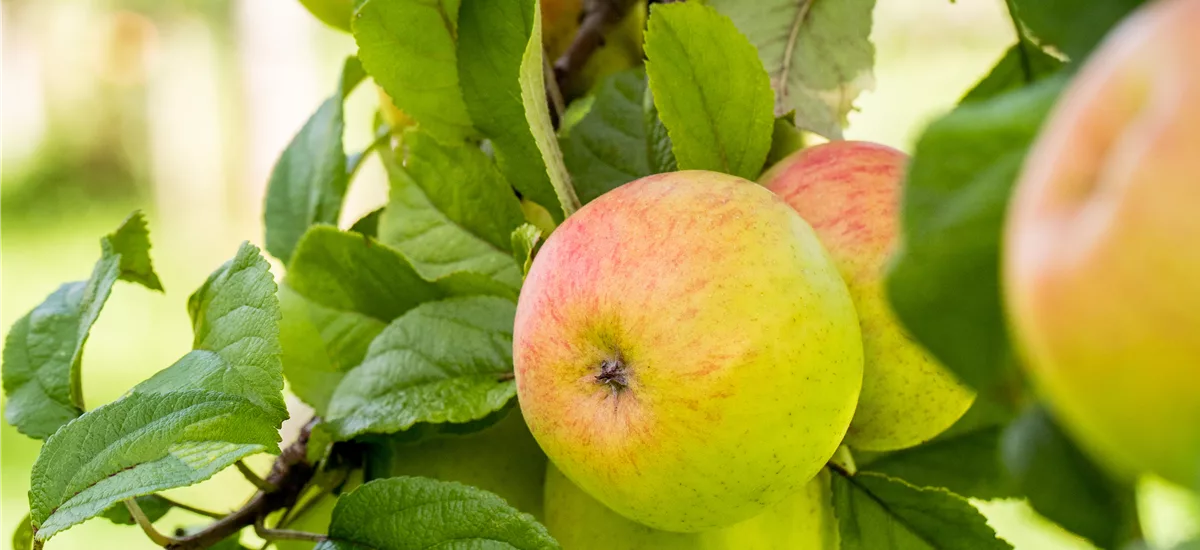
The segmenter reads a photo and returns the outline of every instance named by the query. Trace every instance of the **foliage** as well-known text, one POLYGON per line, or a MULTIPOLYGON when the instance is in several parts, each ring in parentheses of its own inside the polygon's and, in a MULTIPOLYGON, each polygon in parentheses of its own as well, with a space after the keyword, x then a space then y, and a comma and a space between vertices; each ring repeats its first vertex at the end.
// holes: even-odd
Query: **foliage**
MULTIPOLYGON (((181 547, 240 547, 237 534, 263 516, 279 530, 295 518, 269 514, 320 498, 362 466, 363 448, 385 437, 407 442, 482 431, 516 406, 511 332, 521 286, 541 243, 580 206, 633 179, 679 169, 715 170, 754 180, 770 165, 806 145, 804 131, 839 139, 854 100, 873 81, 872 0, 652 3, 645 38, 646 65, 609 74, 562 113, 550 109, 561 77, 543 55, 543 5, 536 0, 356 0, 348 25, 358 47, 322 102, 281 155, 271 174, 264 207, 266 249, 287 266, 278 285, 259 249, 246 243, 188 299, 194 345, 181 359, 112 402, 88 410, 82 400, 83 348, 116 280, 164 290, 150 259, 149 231, 139 212, 101 240, 101 254, 88 279, 65 284, 9 328, 2 358, 8 423, 45 443, 31 474, 30 514, 13 538, 16 548, 35 546, 93 516, 133 525, 130 502, 153 524, 175 504, 156 493, 197 483, 255 453, 280 454, 262 493, 240 511, 166 541, 181 547), (345 98, 369 76, 415 124, 379 130, 369 148, 354 155, 344 151, 345 98), (388 202, 343 230, 340 209, 358 168, 373 151, 386 168, 390 189, 388 202), (289 390, 317 412, 298 440, 280 449, 285 377, 289 390)), ((902 214, 902 240, 885 282, 893 310, 914 339, 981 396, 970 413, 943 435, 912 449, 856 455, 857 468, 836 462, 830 496, 844 549, 1008 549, 966 499, 1025 498, 1043 515, 1106 549, 1122 548, 1138 535, 1130 485, 1108 475, 1067 437, 1022 378, 1006 325, 998 277, 1001 222, 1026 151, 1071 74, 1110 27, 1140 3, 1134 0, 1051 2, 1009 1, 1016 42, 954 110, 928 125, 909 164, 902 214)), ((493 494, 446 480, 401 477, 375 480, 338 496, 319 548, 558 548, 538 520, 493 494)))

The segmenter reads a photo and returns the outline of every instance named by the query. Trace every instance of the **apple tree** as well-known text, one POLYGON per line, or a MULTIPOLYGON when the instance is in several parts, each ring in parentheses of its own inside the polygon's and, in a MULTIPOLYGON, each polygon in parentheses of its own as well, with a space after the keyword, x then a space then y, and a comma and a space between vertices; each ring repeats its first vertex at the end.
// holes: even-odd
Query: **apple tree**
MULTIPOLYGON (((1062 98, 1113 85, 1100 66, 1122 62, 1116 51, 1146 43, 1166 76, 1147 77, 1135 98, 1158 97, 1167 125, 1178 105, 1151 93, 1162 88, 1200 101, 1200 45, 1193 36, 1164 47, 1180 30, 1161 26, 1200 23, 1200 2, 1185 0, 1006 1, 1017 40, 953 110, 928 125, 910 155, 883 151, 877 168, 893 175, 895 244, 871 258, 870 306, 856 296, 859 280, 842 269, 864 328, 852 327, 857 368, 838 372, 849 404, 828 450, 804 448, 821 459, 802 488, 763 504, 757 516, 662 532, 589 489, 546 446, 520 383, 522 350, 513 345, 520 296, 542 248, 582 207, 639 178, 694 169, 724 174, 703 181, 759 181, 786 198, 792 191, 772 178, 827 141, 838 144, 857 95, 872 84, 872 0, 686 0, 302 0, 320 21, 353 34, 358 50, 329 81, 330 92, 279 157, 263 205, 263 249, 244 243, 186 302, 195 340, 178 360, 108 404, 83 403, 84 345, 114 285, 129 283, 165 293, 151 258, 150 236, 143 215, 136 212, 100 240, 100 255, 86 279, 64 284, 9 329, 2 358, 7 422, 44 445, 30 474, 29 515, 13 538, 15 549, 41 548, 58 533, 91 519, 138 526, 155 543, 169 549, 246 548, 251 534, 277 548, 638 548, 1011 549, 970 501, 1023 498, 1041 515, 1103 549, 1143 548, 1132 477, 1070 420, 1084 414, 1043 396, 1021 335, 1031 329, 1006 306, 1006 224, 1015 187, 1039 167, 1078 161, 1070 148, 1041 152, 1062 98), (160 493, 204 481, 228 467, 240 470, 259 492, 228 514, 207 512, 160 493), (365 217, 340 228, 343 200, 361 165, 376 159, 387 169, 390 199, 365 217), (357 89, 372 87, 381 99, 372 142, 362 151, 346 151, 344 101, 357 89), (284 383, 311 413, 298 438, 283 442, 284 383), (172 507, 191 511, 198 524, 165 533, 158 521, 172 507), (267 475, 254 473, 242 460, 261 452, 276 456, 267 475), (870 337, 888 331, 890 345, 873 348, 870 337), (287 266, 273 274, 264 253, 287 266)), ((838 265, 862 259, 821 229, 820 192, 788 201, 812 225, 838 265)), ((1188 242, 1176 274, 1195 329, 1200 261, 1188 242)), ((1194 376, 1178 380, 1178 429, 1200 442, 1194 376)), ((1192 172, 1121 172, 1196 183, 1198 148, 1173 160, 1192 172)), ((617 393, 626 385, 619 362, 607 362, 597 379, 617 393)), ((1181 346, 1162 356, 1196 373, 1200 352, 1181 346)), ((1200 472, 1200 447, 1179 443, 1180 464, 1200 472)), ((706 228, 705 212, 676 213, 672 222, 706 228)), ((666 490, 639 504, 670 511, 674 497, 666 490)), ((568 263, 588 250, 586 239, 552 259, 568 263)), ((797 176, 820 179, 820 168, 806 164, 797 176)), ((1103 102, 1084 115, 1122 106, 1103 102)), ((1200 480, 1172 478, 1199 491, 1200 480)), ((733 460, 718 470, 740 473, 733 460)), ((720 347, 722 332, 705 335, 720 347)))

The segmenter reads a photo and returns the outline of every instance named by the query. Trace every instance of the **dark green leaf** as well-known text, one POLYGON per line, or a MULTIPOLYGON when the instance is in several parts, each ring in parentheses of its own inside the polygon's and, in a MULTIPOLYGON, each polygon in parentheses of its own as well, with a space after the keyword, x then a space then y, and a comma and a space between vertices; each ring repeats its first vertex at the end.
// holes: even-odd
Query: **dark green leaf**
POLYGON ((1101 548, 1117 548, 1129 537, 1136 515, 1133 486, 1113 480, 1075 446, 1044 408, 1035 405, 1008 427, 1003 436, 1002 452, 1003 462, 1017 487, 1036 511, 1065 528, 1088 539, 1101 548))
POLYGON ((769 80, 755 49, 728 18, 699 3, 654 4, 645 37, 646 69, 659 115, 668 131, 679 168, 714 170, 753 180, 759 175, 770 146, 773 121, 773 96, 769 80))
POLYGON ((1009 48, 1005 55, 999 60, 986 77, 974 86, 959 102, 964 102, 984 100, 1019 88, 1053 74, 1063 67, 1063 63, 1037 46, 1026 41, 1022 41, 1009 48))
POLYGON ((1009 0, 1010 7, 1015 7, 1016 16, 1039 43, 1055 47, 1074 60, 1082 59, 1095 47, 1109 30, 1130 12, 1142 4, 1144 0, 1009 0))
POLYGON ((416 550, 429 548, 466 550, 486 548, 528 550, 558 549, 559 545, 532 516, 517 511, 496 495, 457 483, 438 481, 426 478, 398 477, 369 482, 340 498, 334 510, 330 528, 330 540, 317 545, 319 550, 416 550))
POLYGON ((561 184, 570 185, 550 122, 545 94, 540 23, 536 0, 514 0, 499 2, 488 0, 463 0, 459 12, 459 26, 457 58, 464 100, 475 126, 491 141, 497 162, 506 177, 524 196, 549 210, 557 222, 565 217, 564 207, 556 193, 554 178, 561 178, 561 184))
POLYGON ((901 243, 893 259, 885 286, 894 311, 915 338, 963 381, 983 392, 1010 372, 1012 353, 1001 306, 999 282, 999 245, 1009 193, 1029 145, 1062 87, 1062 79, 1053 79, 985 101, 966 103, 930 125, 920 139, 908 170, 903 202, 901 243))
POLYGON ((418 122, 423 129, 446 141, 456 141, 477 136, 460 90, 456 54, 456 43, 459 0, 369 0, 358 8, 352 26, 363 66, 392 99, 393 103, 418 122))
MULTIPOLYGON (((157 495, 138 496, 135 500, 150 522, 156 522, 168 513, 172 507, 167 500, 157 495)), ((123 501, 114 504, 99 515, 114 523, 124 525, 132 525, 137 524, 123 501)))
POLYGON ((244 243, 236 257, 216 271, 188 301, 195 334, 195 349, 170 367, 137 386, 120 399, 86 413, 62 427, 46 441, 33 467, 30 494, 31 512, 38 540, 45 540, 63 530, 99 514, 121 500, 197 483, 244 457, 259 452, 278 452, 279 428, 287 413, 283 403, 278 337, 278 307, 275 296, 275 285, 267 264, 255 247, 244 243))
POLYGON ((538 227, 527 223, 514 230, 511 236, 514 258, 522 267, 522 273, 527 275, 532 263, 535 254, 543 238, 542 232, 538 227))
POLYGON ((648 161, 651 173, 664 173, 679 170, 669 134, 661 119, 650 88, 646 86, 643 101, 643 122, 648 161))
POLYGON ((299 240, 309 226, 316 224, 337 224, 348 185, 347 156, 343 147, 344 118, 343 105, 346 97, 362 79, 364 74, 357 58, 351 57, 345 63, 338 91, 322 103, 288 145, 273 168, 265 199, 265 239, 267 251, 287 263, 299 240))
POLYGON ((982 515, 965 500, 943 489, 918 487, 880 474, 863 472, 851 477, 836 473, 833 477, 833 504, 838 521, 842 550, 1011 550, 1012 546, 997 537, 982 515))
POLYGON ((31 550, 33 542, 33 529, 29 513, 26 513, 17 525, 12 537, 12 544, 13 550, 31 550))
POLYGON ((379 220, 382 216, 384 209, 385 208, 381 207, 365 215, 355 222, 349 229, 349 231, 359 233, 368 237, 376 238, 378 234, 378 228, 379 220))
MULTIPOLYGON (((479 287, 479 293, 508 295, 514 297, 521 284, 521 271, 508 250, 510 243, 503 248, 498 248, 457 224, 433 204, 424 188, 436 186, 437 182, 419 182, 408 171, 389 159, 386 163, 391 187, 389 204, 381 218, 379 232, 381 241, 399 251, 426 281, 458 280, 479 287)), ((420 176, 436 178, 436 174, 422 172, 420 176)))
POLYGON ((736 25, 755 45, 762 63, 768 70, 775 93, 775 115, 782 115, 794 109, 798 126, 832 139, 840 138, 846 117, 859 93, 873 87, 874 48, 870 41, 874 0, 807 1, 795 0, 768 0, 757 2, 737 0, 709 0, 709 5, 732 19, 736 25))
MULTIPOLYGON (((474 273, 456 272, 432 282, 423 279, 403 255, 384 244, 359 234, 339 231, 334 228, 317 226, 310 229, 297 248, 280 292, 283 315, 281 326, 284 366, 292 391, 320 413, 324 412, 330 396, 347 371, 361 362, 370 343, 389 322, 422 303, 450 296, 498 293, 515 300, 515 287, 497 285, 493 280, 474 273)), ((511 256, 504 254, 505 260, 517 270, 511 256)), ((514 274, 519 285, 520 271, 514 274)))
POLYGON ((162 287, 152 267, 149 255, 150 244, 145 222, 140 212, 135 212, 114 232, 101 239, 101 256, 88 280, 64 284, 34 309, 13 324, 5 340, 2 374, 4 391, 7 397, 5 419, 23 434, 43 440, 60 427, 83 412, 81 366, 82 353, 90 331, 118 278, 138 283, 161 292, 162 287))
POLYGON ((405 134, 404 142, 408 151, 405 170, 421 188, 433 208, 444 214, 449 221, 502 252, 510 252, 512 231, 525 221, 519 200, 492 160, 477 147, 463 143, 452 146, 441 144, 427 134, 413 131, 405 134))
POLYGON ((1014 488, 1000 461, 1000 436, 1004 426, 1013 418, 1011 412, 983 398, 978 398, 965 415, 950 428, 931 441, 918 446, 871 457, 869 453, 856 453, 859 470, 878 472, 923 487, 941 487, 963 497, 988 500, 1021 496, 1014 488))
POLYGON ((595 89, 591 109, 566 137, 559 138, 566 166, 571 173, 580 201, 585 204, 612 189, 651 173, 647 161, 642 109, 642 98, 645 88, 645 77, 642 69, 631 69, 608 76, 595 89))
POLYGON ((512 326, 516 305, 502 298, 480 296, 450 299, 423 304, 394 321, 373 341, 362 364, 350 371, 341 382, 330 401, 324 427, 343 441, 364 433, 388 434, 406 430, 418 423, 463 423, 479 420, 504 407, 515 395, 515 385, 512 379, 512 326))

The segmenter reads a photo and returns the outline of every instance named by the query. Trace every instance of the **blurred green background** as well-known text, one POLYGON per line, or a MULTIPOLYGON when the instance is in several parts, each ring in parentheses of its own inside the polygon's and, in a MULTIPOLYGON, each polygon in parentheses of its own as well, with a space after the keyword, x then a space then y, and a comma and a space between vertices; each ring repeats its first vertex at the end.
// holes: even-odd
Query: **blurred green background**
MULTIPOLYGON (((154 259, 167 291, 166 296, 118 283, 90 339, 84 357, 85 400, 91 407, 109 401, 188 351, 191 337, 185 306, 187 295, 245 239, 262 245, 261 198, 274 159, 323 98, 333 92, 342 59, 355 50, 352 38, 322 26, 294 0, 3 0, 0 29, 3 52, 2 152, 0 178, 0 325, 4 330, 63 282, 86 278, 99 252, 98 240, 134 209, 145 210, 151 223, 154 259)), ((943 0, 878 0, 873 37, 877 49, 876 86, 859 100, 846 137, 877 141, 908 151, 925 123, 951 107, 1015 39, 1001 0, 950 2, 943 0)), ((27 509, 28 475, 40 445, 5 424, 0 429, 0 544, 5 544, 27 509)), ((1049 526, 1020 502, 979 503, 998 532, 1021 550, 1090 548, 1086 544, 1049 526)), ((1190 496, 1160 483, 1147 481, 1141 504, 1150 536, 1167 544, 1197 531, 1197 504, 1190 496)), ((52 549, 156 549, 138 530, 94 519, 57 537, 48 546, 52 549)), ((170 492, 178 499, 222 511, 236 506, 253 491, 236 473, 226 472, 199 486, 170 492)), ((385 202, 386 190, 381 168, 373 161, 359 174, 343 215, 351 220, 385 202)), ((352 151, 368 143, 376 96, 364 86, 349 100, 346 145, 352 151)), ((201 518, 177 510, 159 523, 164 528, 199 523, 201 518)), ((271 459, 257 456, 251 464, 265 471, 271 459)))

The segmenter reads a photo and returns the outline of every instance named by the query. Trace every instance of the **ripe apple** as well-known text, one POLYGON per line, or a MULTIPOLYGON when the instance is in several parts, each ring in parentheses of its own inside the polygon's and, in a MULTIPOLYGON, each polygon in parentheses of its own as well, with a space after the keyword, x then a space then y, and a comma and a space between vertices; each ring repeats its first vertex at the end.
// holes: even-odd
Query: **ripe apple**
POLYGON ((1050 114, 1026 161, 1008 213, 1004 254, 1004 281, 1010 318, 1028 372, 1067 428, 1088 449, 1120 473, 1132 474, 1149 470, 1175 482, 1195 487, 1200 480, 1200 215, 1200 70, 1200 0, 1166 0, 1147 4, 1121 23, 1090 56, 1050 114))
POLYGON ((728 527, 697 533, 679 533, 657 530, 632 521, 612 511, 577 487, 550 463, 547 471, 545 485, 546 516, 544 522, 551 535, 555 537, 565 550, 605 550, 616 548, 627 550, 767 550, 786 549, 809 550, 835 550, 839 549, 837 525, 832 506, 829 473, 824 470, 797 493, 792 495, 758 515, 728 527))
POLYGON ((958 420, 972 404, 975 395, 908 336, 891 311, 884 293, 884 269, 897 240, 900 201, 907 157, 904 153, 883 145, 851 141, 836 141, 798 151, 778 163, 761 178, 763 183, 793 207, 813 228, 833 258, 850 291, 860 319, 864 349, 864 377, 860 400, 845 443, 862 450, 883 451, 907 448, 934 438, 958 420))
POLYGON ((838 272, 809 225, 779 198, 757 184, 732 176, 707 171, 683 171, 644 177, 601 196, 572 215, 550 235, 535 260, 520 295, 514 329, 514 359, 519 400, 532 434, 566 476, 602 503, 630 519, 663 530, 691 532, 727 526, 758 514, 805 486, 835 452, 852 417, 862 379, 862 344, 852 300, 838 272))

